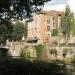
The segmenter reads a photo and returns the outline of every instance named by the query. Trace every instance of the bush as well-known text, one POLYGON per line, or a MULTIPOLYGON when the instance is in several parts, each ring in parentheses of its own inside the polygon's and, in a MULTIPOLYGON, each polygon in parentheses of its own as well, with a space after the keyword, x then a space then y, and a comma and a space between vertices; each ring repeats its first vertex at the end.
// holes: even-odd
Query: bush
POLYGON ((68 48, 64 48, 63 51, 63 57, 66 57, 67 53, 69 49, 68 48))
POLYGON ((26 51, 28 47, 26 45, 25 47, 21 49, 21 51, 20 56, 25 59, 29 58, 30 57, 30 53, 29 55, 26 51))
POLYGON ((50 54, 55 55, 56 57, 57 53, 57 51, 54 47, 53 49, 50 49, 50 54))
POLYGON ((75 55, 74 55, 71 62, 75 65, 75 55))
POLYGON ((43 45, 39 44, 40 45, 35 45, 36 52, 37 56, 37 59, 40 59, 41 53, 43 49, 43 45))
POLYGON ((50 35, 54 36, 58 36, 58 30, 57 29, 53 29, 52 32, 52 34, 50 35))

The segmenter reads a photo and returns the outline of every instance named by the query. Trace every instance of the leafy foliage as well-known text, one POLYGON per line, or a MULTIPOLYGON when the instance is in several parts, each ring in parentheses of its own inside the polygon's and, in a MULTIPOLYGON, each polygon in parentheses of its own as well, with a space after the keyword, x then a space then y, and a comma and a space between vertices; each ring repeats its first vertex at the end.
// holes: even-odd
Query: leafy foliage
POLYGON ((50 54, 53 54, 55 57, 57 55, 57 51, 54 47, 53 49, 50 49, 50 54))
POLYGON ((37 56, 37 59, 40 59, 41 53, 43 49, 43 45, 39 44, 40 45, 35 45, 36 52, 37 56))
POLYGON ((66 57, 67 53, 69 50, 68 48, 64 48, 63 51, 63 57, 66 57))
POLYGON ((0 19, 11 19, 12 18, 17 19, 21 19, 26 17, 30 17, 30 14, 35 11, 39 11, 41 6, 42 6, 45 4, 43 3, 51 0, 0 0, 0 11, 1 15, 0 13, 0 19), (5 12, 5 16, 6 17, 2 18, 4 15, 5 12))
POLYGON ((25 59, 28 58, 29 55, 27 54, 26 49, 27 51, 27 46, 25 46, 25 47, 21 49, 21 51, 20 56, 25 59))
POLYGON ((27 21, 24 26, 24 36, 26 39, 27 35, 27 25, 28 27, 27 23, 27 21))
POLYGON ((73 23, 72 30, 72 35, 75 36, 75 19, 73 19, 73 23))
POLYGON ((2 20, 4 21, 0 21, 0 45, 2 43, 6 43, 7 38, 8 39, 12 39, 11 38, 13 27, 11 22, 7 20, 2 20))
POLYGON ((23 35, 25 31, 24 24, 18 21, 18 23, 17 21, 13 27, 13 31, 12 36, 13 34, 13 40, 21 40, 23 35))
POLYGON ((34 60, 36 57, 36 52, 34 46, 24 46, 21 50, 20 55, 22 58, 30 60, 34 60))
POLYGON ((75 65, 75 55, 74 55, 71 62, 75 65))
POLYGON ((54 36, 58 36, 58 30, 57 29, 53 29, 52 32, 52 34, 50 35, 54 36))
POLYGON ((71 28, 72 30, 73 20, 73 13, 71 13, 71 11, 68 5, 67 4, 65 11, 65 12, 66 13, 62 14, 61 21, 61 29, 65 39, 65 43, 66 43, 70 36, 71 28))

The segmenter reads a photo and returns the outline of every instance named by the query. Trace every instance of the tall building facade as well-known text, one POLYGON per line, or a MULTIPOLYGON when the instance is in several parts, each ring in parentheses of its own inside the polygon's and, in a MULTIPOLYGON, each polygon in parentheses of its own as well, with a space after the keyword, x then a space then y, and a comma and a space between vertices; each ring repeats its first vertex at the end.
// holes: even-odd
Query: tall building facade
POLYGON ((28 26, 27 35, 27 41, 31 42, 30 41, 32 42, 36 40, 38 44, 39 43, 43 43, 41 44, 47 43, 52 41, 51 37, 51 33, 53 29, 58 29, 56 30, 60 31, 61 21, 60 17, 61 19, 61 12, 57 11, 41 11, 41 12, 36 14, 35 12, 33 15, 33 20, 28 22, 28 26))

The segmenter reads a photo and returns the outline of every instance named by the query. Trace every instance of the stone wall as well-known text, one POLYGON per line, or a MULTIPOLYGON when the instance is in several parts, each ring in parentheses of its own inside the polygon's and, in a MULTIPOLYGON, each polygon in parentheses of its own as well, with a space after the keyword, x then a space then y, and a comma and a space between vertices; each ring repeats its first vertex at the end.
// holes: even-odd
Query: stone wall
MULTIPOLYGON (((30 56, 33 57, 37 57, 37 55, 36 51, 34 47, 34 45, 38 45, 37 44, 33 44, 31 45, 24 42, 8 42, 7 45, 9 48, 8 54, 10 54, 12 56, 20 56, 20 55, 22 48, 25 48, 23 47, 28 46, 27 51, 27 53, 30 53, 30 56)), ((74 47, 65 46, 61 47, 63 46, 51 46, 45 45, 45 47, 42 52, 41 55, 42 53, 41 58, 44 59, 50 59, 51 57, 55 57, 50 54, 50 50, 51 48, 55 48, 57 51, 57 58, 59 59, 63 59, 63 52, 64 48, 68 48, 69 49, 66 54, 66 57, 64 58, 72 58, 75 54, 75 47, 73 46, 74 47)))
POLYGON ((42 58, 45 59, 52 59, 56 58, 62 60, 63 60, 64 56, 63 58, 64 50, 66 47, 67 49, 65 58, 69 59, 73 58, 73 57, 75 54, 75 47, 73 46, 74 47, 64 46, 63 47, 59 46, 55 47, 57 46, 47 46, 49 47, 45 46, 47 47, 46 50, 45 49, 42 53, 42 58), (50 49, 56 49, 57 52, 57 56, 53 56, 50 52, 50 49))
MULTIPOLYGON (((7 45, 9 49, 8 54, 11 56, 20 56, 20 54, 22 50, 25 46, 27 46, 26 53, 29 53, 30 55, 30 57, 36 57, 36 51, 33 46, 33 44, 31 45, 32 44, 27 44, 27 43, 23 41, 19 42, 18 41, 16 42, 12 42, 14 41, 10 42, 8 41, 6 45, 7 45)), ((34 45, 35 45, 35 44, 34 43, 34 45)))
POLYGON ((26 43, 24 42, 17 42, 19 41, 15 42, 11 41, 13 42, 7 42, 7 44, 6 44, 9 48, 9 52, 8 53, 12 56, 19 56, 21 48, 25 46, 26 43))

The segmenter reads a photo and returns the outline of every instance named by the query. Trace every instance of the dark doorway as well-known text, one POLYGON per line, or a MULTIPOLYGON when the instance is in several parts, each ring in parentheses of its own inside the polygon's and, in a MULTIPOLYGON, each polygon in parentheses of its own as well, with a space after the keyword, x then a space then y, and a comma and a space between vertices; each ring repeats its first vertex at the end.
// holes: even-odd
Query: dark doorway
POLYGON ((7 56, 8 49, 6 48, 0 48, 0 56, 7 56))

